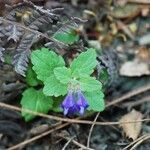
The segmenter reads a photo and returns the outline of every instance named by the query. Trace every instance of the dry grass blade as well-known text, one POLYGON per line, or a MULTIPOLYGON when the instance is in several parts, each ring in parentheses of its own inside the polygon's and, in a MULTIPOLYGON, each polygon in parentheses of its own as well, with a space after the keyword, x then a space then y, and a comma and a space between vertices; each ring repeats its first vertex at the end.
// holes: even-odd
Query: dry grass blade
MULTIPOLYGON (((117 99, 113 100, 111 101, 113 102, 108 103, 106 106, 106 108, 118 103, 119 103, 131 97, 146 91, 150 89, 150 85, 146 86, 145 86, 138 89, 132 91, 117 99)), ((90 140, 94 126, 95 126, 95 123, 98 118, 100 114, 101 113, 97 113, 97 114, 90 129, 87 142, 87 147, 91 146, 90 145, 90 140)))
MULTIPOLYGON (((27 144, 32 142, 45 136, 49 134, 70 124, 71 123, 76 123, 87 124, 91 124, 92 126, 91 133, 89 134, 92 134, 92 131, 94 127, 94 125, 118 125, 121 123, 117 122, 96 122, 97 119, 99 115, 98 113, 95 120, 95 122, 86 120, 79 120, 79 118, 75 119, 62 118, 60 117, 44 114, 42 113, 34 112, 30 110, 26 109, 22 109, 18 107, 7 104, 0 102, 0 107, 9 109, 19 111, 21 112, 23 110, 25 112, 42 117, 44 118, 67 122, 67 123, 64 124, 48 131, 44 132, 44 133, 34 137, 30 139, 20 143, 6 150, 13 150, 27 144)), ((130 97, 135 95, 146 91, 150 89, 150 85, 146 86, 145 86, 137 90, 131 92, 124 96, 120 98, 115 100, 109 104, 106 105, 106 108, 113 105, 123 101, 124 100, 130 97)), ((123 123, 132 123, 137 122, 150 121, 150 118, 146 118, 148 119, 144 119, 130 122, 120 122, 123 123)), ((90 142, 90 137, 89 140, 90 142)))
POLYGON ((74 137, 73 137, 69 139, 62 149, 63 150, 65 150, 69 144, 70 144, 74 137))
POLYGON ((60 136, 58 137, 60 137, 75 144, 77 146, 81 148, 81 149, 92 150, 94 149, 92 149, 87 147, 80 143, 75 140, 74 140, 71 138, 60 136))
POLYGON ((122 106, 123 108, 128 107, 128 108, 132 108, 136 106, 141 105, 141 104, 150 102, 150 96, 146 96, 146 97, 139 99, 141 100, 130 102, 124 103, 122 106))
MULTIPOLYGON (((9 105, 10 104, 7 104, 0 102, 0 107, 1 107, 13 110, 20 111, 20 112, 23 111, 27 113, 31 113, 30 114, 39 116, 45 118, 54 120, 67 122, 69 123, 73 123, 86 124, 93 125, 93 121, 85 120, 79 120, 79 118, 75 119, 64 118, 51 115, 49 115, 45 114, 32 111, 28 109, 22 109, 18 107, 9 105)), ((122 123, 118 122, 95 122, 95 125, 117 125, 127 123, 132 123, 139 122, 148 121, 149 123, 150 119, 150 118, 146 118, 146 119, 139 120, 126 122, 120 122, 122 123)), ((82 119, 81 117, 80 119, 82 119)))
POLYGON ((100 114, 100 112, 98 113, 97 114, 90 129, 87 141, 87 147, 90 147, 90 141, 93 129, 95 125, 95 123, 97 120, 100 114))
POLYGON ((125 100, 126 100, 131 97, 139 94, 147 91, 150 90, 150 85, 149 84, 145 86, 143 86, 128 93, 122 96, 121 97, 114 100, 111 101, 113 102, 108 103, 106 106, 106 108, 119 103, 125 100))
POLYGON ((147 136, 138 141, 130 150, 135 150, 135 147, 136 149, 138 145, 139 145, 146 140, 150 138, 150 135, 147 135, 147 136))
POLYGON ((142 136, 132 142, 121 150, 126 150, 133 145, 142 139, 146 137, 148 136, 146 135, 150 135, 150 134, 146 134, 142 136))

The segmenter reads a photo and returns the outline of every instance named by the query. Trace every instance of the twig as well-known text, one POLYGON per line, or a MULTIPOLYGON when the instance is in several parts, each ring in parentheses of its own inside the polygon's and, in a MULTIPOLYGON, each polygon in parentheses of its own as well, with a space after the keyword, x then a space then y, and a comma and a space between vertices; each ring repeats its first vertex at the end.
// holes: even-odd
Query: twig
MULTIPOLYGON (((70 143, 73 139, 75 137, 73 137, 69 139, 68 140, 67 142, 62 149, 63 150, 65 150, 70 143)), ((63 136, 63 138, 64 138, 64 137, 63 136)))
MULTIPOLYGON (((41 117, 54 120, 67 122, 72 123, 87 124, 91 124, 92 126, 93 122, 93 121, 86 120, 72 119, 59 117, 51 115, 49 115, 45 114, 32 111, 28 109, 22 109, 18 107, 9 105, 10 104, 7 104, 0 102, 0 107, 7 108, 12 110, 16 110, 21 112, 21 111, 32 114, 32 115, 36 115, 41 117)), ((146 119, 139 120, 127 122, 99 122, 95 122, 95 125, 119 125, 121 123, 121 124, 126 123, 132 123, 139 122, 150 121, 150 118, 146 118, 146 119)))
MULTIPOLYGON (((113 100, 111 101, 113 102, 108 103, 106 106, 106 108, 113 105, 117 103, 119 103, 125 100, 126 100, 131 97, 146 91, 150 89, 150 85, 146 86, 145 86, 138 89, 132 91, 117 99, 113 100)), ((100 114, 101 113, 97 113, 97 114, 90 129, 87 142, 87 147, 91 146, 90 145, 90 140, 92 133, 95 123, 97 120, 100 114)))
POLYGON ((128 99, 129 98, 139 94, 147 91, 150 90, 150 85, 149 84, 145 86, 143 86, 140 88, 134 90, 122 96, 121 97, 114 100, 111 101, 113 102, 108 103, 106 106, 106 108, 121 102, 128 99))
POLYGON ((53 132, 62 128, 70 124, 68 123, 64 123, 66 124, 62 124, 58 126, 56 126, 56 127, 41 134, 33 137, 33 138, 26 140, 18 144, 7 149, 5 150, 14 150, 18 149, 18 148, 30 143, 36 140, 48 135, 53 132))
POLYGON ((150 102, 150 96, 146 96, 148 97, 145 97, 139 100, 140 101, 128 102, 123 104, 122 106, 123 108, 127 107, 131 108, 142 104, 148 102, 150 102))
MULTIPOLYGON (((38 139, 42 138, 42 137, 47 135, 54 131, 55 131, 64 127, 70 124, 71 123, 76 123, 89 124, 93 125, 93 121, 82 120, 74 119, 70 119, 58 117, 57 116, 47 115, 42 113, 34 112, 28 109, 21 109, 21 108, 0 102, 0 107, 9 109, 19 111, 24 111, 24 112, 39 116, 50 119, 61 121, 68 122, 66 123, 61 126, 56 127, 56 128, 43 133, 43 134, 36 136, 32 138, 14 146, 7 150, 12 150, 16 149, 16 147, 20 147, 29 143, 38 139), (14 149, 12 149, 13 147, 14 149)), ((126 94, 129 96, 124 96, 121 98, 114 100, 116 101, 106 105, 106 107, 108 107, 117 103, 121 102, 126 99, 130 97, 131 96, 133 96, 142 92, 146 91, 150 89, 150 86, 146 86, 148 87, 143 87, 137 90, 130 93, 131 94, 126 94)), ((117 125, 121 123, 119 122, 96 122, 95 120, 94 125, 117 125)), ((145 121, 150 121, 150 118, 147 119, 139 120, 131 122, 121 122, 124 123, 131 123, 145 121)))
POLYGON ((93 129, 95 125, 95 123, 97 120, 100 114, 100 112, 98 113, 97 114, 90 129, 87 141, 87 147, 90 147, 90 141, 93 129))
POLYGON ((72 140, 70 141, 82 149, 90 150, 94 150, 92 149, 87 147, 80 143, 75 140, 74 141, 71 137, 71 139, 68 137, 64 137, 60 135, 58 136, 60 137, 67 140, 68 141, 72 140))
POLYGON ((126 150, 134 144, 142 139, 148 135, 150 134, 146 134, 138 138, 125 147, 121 150, 126 150))
MULTIPOLYGON (((110 127, 119 133, 120 133, 120 131, 117 127, 113 125, 109 125, 110 127)), ((108 122, 106 120, 101 117, 100 116, 100 120, 104 122, 108 122)))
POLYGON ((150 138, 150 135, 148 135, 142 139, 135 144, 130 150, 133 150, 139 145, 146 140, 150 138))

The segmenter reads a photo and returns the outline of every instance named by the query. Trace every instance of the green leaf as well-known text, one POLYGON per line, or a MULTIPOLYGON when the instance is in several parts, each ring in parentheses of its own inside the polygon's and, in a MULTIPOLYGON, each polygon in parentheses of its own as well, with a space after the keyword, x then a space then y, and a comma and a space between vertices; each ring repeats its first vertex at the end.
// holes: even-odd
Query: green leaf
POLYGON ((99 80, 104 84, 106 84, 108 82, 109 76, 108 72, 106 68, 102 69, 99 76, 99 80))
POLYGON ((71 70, 69 68, 63 67, 58 67, 54 69, 54 74, 55 76, 61 83, 66 84, 71 80, 71 70))
POLYGON ((11 56, 9 54, 5 54, 7 55, 4 55, 4 62, 9 65, 11 65, 13 61, 11 56))
POLYGON ((45 80, 44 85, 43 93, 48 96, 53 96, 57 97, 61 95, 65 95, 67 92, 67 85, 63 84, 58 80, 57 81, 56 77, 53 75, 49 77, 45 80))
POLYGON ((104 110, 105 106, 104 100, 104 96, 103 92, 99 90, 100 91, 86 92, 84 94, 87 100, 89 105, 88 110, 99 111, 100 112, 104 110))
POLYGON ((81 89, 83 91, 88 91, 86 92, 101 90, 102 88, 102 86, 101 82, 100 82, 93 77, 85 77, 83 78, 82 78, 79 80, 81 89))
POLYGON ((62 102, 64 99, 65 98, 61 96, 59 97, 54 97, 53 100, 53 106, 51 110, 55 112, 62 112, 63 111, 61 107, 60 107, 62 102))
POLYGON ((74 59, 71 65, 72 76, 78 78, 82 77, 83 76, 89 75, 93 73, 94 69, 95 68, 97 64, 96 57, 96 53, 94 49, 92 48, 88 49, 86 52, 82 52, 76 59, 74 59))
POLYGON ((57 55, 57 54, 52 51, 47 50, 49 49, 43 48, 40 50, 36 50, 32 52, 31 57, 32 64, 34 65, 33 68, 33 69, 37 75, 37 78, 42 81, 45 81, 47 78, 48 77, 53 74, 53 69, 56 67, 60 67, 65 65, 65 63, 62 57, 57 55))
MULTIPOLYGON (((43 93, 42 91, 38 91, 33 88, 30 88, 28 89, 23 92, 23 96, 21 102, 22 107, 23 109, 27 109, 37 112, 42 113, 46 113, 44 114, 48 113, 48 111, 52 108, 53 102, 51 98, 50 97, 46 97, 43 93)), ((30 114, 23 111, 22 110, 22 115, 25 119, 25 121, 29 121, 36 117, 35 115, 30 114)))
POLYGON ((26 74, 26 78, 25 79, 28 85, 31 86, 38 86, 36 85, 40 84, 40 82, 37 78, 37 76, 32 68, 33 67, 29 67, 27 70, 26 74))
POLYGON ((66 44, 72 44, 77 41, 79 40, 79 36, 73 31, 69 31, 71 32, 66 33, 68 32, 64 33, 65 32, 60 33, 60 32, 55 34, 53 38, 57 39, 57 40, 62 42, 66 44))

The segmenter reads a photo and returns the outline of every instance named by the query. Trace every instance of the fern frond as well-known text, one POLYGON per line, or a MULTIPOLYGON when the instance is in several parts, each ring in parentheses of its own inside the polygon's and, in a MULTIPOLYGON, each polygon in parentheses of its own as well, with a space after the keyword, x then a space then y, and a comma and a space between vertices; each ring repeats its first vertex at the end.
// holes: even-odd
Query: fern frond
POLYGON ((3 53, 3 52, 5 49, 1 47, 0 48, 0 61, 4 62, 3 53))
MULTIPOLYGON (((8 47, 6 48, 7 43, 11 40, 14 41, 14 58, 13 63, 16 72, 24 76, 25 76, 25 72, 28 65, 28 60, 30 56, 31 51, 31 47, 41 39, 43 38, 48 40, 55 51, 56 50, 59 54, 59 50, 62 48, 66 48, 68 46, 61 42, 53 38, 54 34, 58 32, 68 32, 68 30, 77 27, 77 25, 74 20, 73 18, 69 17, 63 13, 63 9, 61 8, 53 9, 51 10, 45 9, 42 7, 34 5, 32 2, 26 1, 23 3, 17 4, 17 5, 13 7, 7 12, 5 16, 1 17, 0 18, 0 38, 2 42, 1 47, 5 47, 5 49, 10 48, 8 47)), ((3 53, 4 49, 0 47, 0 60, 3 60, 3 53)))
POLYGON ((19 45, 16 51, 17 51, 17 53, 14 57, 14 59, 13 63, 15 67, 15 71, 23 76, 25 76, 25 72, 28 65, 28 60, 31 52, 31 48, 34 42, 36 42, 37 38, 37 35, 33 34, 35 33, 29 33, 31 34, 27 34, 26 36, 24 35, 21 40, 19 45))
POLYGON ((9 37, 7 39, 8 41, 13 40, 15 42, 19 41, 20 38, 22 34, 21 31, 22 33, 22 29, 18 27, 15 25, 9 25, 6 29, 5 27, 6 32, 4 33, 9 37))

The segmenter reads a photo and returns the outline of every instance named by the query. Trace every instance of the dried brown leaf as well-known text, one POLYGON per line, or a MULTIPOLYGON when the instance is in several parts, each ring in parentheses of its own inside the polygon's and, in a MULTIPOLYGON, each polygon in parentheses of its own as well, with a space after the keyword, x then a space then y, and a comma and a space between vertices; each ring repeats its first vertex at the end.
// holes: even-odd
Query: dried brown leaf
POLYGON ((141 11, 141 7, 139 5, 135 4, 127 4, 123 7, 118 7, 114 8, 113 13, 112 11, 112 15, 116 18, 121 19, 130 18, 130 19, 135 17, 139 15, 141 11))
POLYGON ((123 63, 119 71, 120 75, 132 77, 137 77, 135 76, 139 77, 143 75, 150 75, 150 73, 149 64, 143 61, 140 61, 139 59, 135 59, 132 61, 125 62, 124 65, 123 63))
POLYGON ((130 122, 137 121, 142 119, 142 114, 139 112, 133 109, 132 111, 125 115, 119 120, 120 124, 120 127, 122 127, 124 132, 126 135, 128 137, 134 140, 137 139, 137 138, 140 133, 142 125, 142 122, 126 123, 121 123, 124 122, 130 122))

